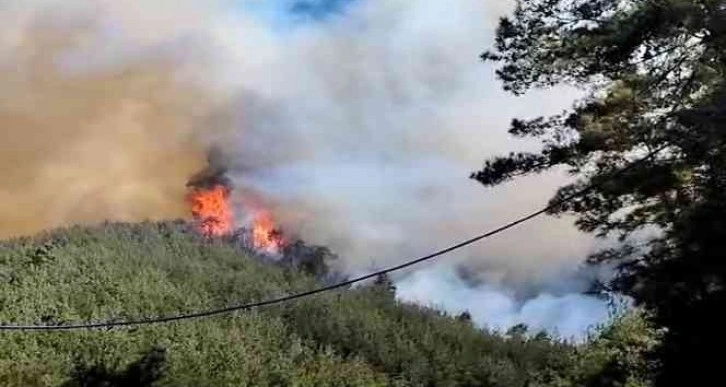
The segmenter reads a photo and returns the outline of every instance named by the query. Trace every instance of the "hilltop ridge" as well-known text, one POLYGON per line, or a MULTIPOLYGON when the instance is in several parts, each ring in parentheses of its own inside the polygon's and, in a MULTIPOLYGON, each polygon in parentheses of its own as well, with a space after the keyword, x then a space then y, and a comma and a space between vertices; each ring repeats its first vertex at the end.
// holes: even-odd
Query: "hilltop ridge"
MULTIPOLYGON (((449 316, 440 311, 396 301, 394 284, 382 277, 375 283, 270 307, 204 319, 131 328, 65 332, 0 332, 0 386, 204 386, 286 385, 307 386, 390 385, 485 386, 582 385, 587 380, 598 380, 605 371, 634 380, 638 379, 616 364, 622 347, 637 355, 642 344, 631 339, 649 337, 640 319, 622 320, 585 345, 573 345, 553 339, 543 333, 529 337, 516 330, 506 337, 476 328, 465 315, 449 316)), ((95 227, 72 227, 35 236, 0 242, 0 321, 4 324, 65 324, 82 321, 121 320, 196 311, 271 298, 319 287, 320 283, 302 270, 265 263, 228 242, 200 239, 181 222, 106 224, 95 227)))

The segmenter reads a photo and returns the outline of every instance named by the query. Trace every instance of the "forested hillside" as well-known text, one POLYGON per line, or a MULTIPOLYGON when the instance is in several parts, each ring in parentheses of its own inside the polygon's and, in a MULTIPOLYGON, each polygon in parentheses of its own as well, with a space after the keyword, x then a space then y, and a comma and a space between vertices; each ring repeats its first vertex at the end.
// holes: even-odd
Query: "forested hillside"
MULTIPOLYGON (((524 335, 515 330, 504 336, 478 329, 464 316, 449 316, 431 309, 396 302, 392 283, 383 277, 372 284, 266 308, 205 319, 137 327, 63 332, 0 332, 0 386, 138 386, 351 385, 524 386, 549 385, 643 385, 641 351, 651 345, 653 336, 638 316, 623 317, 584 345, 572 345, 549 338, 546 334, 524 335)), ((299 270, 264 262, 228 242, 201 240, 182 223, 108 224, 94 228, 70 228, 32 237, 0 242, 0 321, 4 324, 40 323, 61 325, 81 321, 120 320, 202 310, 275 297, 320 286, 319 282, 299 270)))

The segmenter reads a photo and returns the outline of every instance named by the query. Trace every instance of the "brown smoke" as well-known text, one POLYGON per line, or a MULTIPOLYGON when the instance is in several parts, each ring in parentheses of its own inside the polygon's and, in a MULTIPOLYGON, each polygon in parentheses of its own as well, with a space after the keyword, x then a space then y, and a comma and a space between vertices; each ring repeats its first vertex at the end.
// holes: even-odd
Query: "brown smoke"
POLYGON ((0 40, 0 194, 0 238, 36 232, 48 228, 77 223, 93 223, 105 220, 135 221, 185 216, 185 184, 189 176, 204 166, 203 148, 196 142, 195 127, 204 99, 199 90, 177 79, 178 58, 162 53, 138 55, 122 64, 96 66, 91 69, 64 67, 62 62, 70 57, 83 61, 89 50, 85 45, 94 40, 97 29, 92 23, 67 23, 49 22, 50 18, 39 17, 16 32, 14 39, 0 40))

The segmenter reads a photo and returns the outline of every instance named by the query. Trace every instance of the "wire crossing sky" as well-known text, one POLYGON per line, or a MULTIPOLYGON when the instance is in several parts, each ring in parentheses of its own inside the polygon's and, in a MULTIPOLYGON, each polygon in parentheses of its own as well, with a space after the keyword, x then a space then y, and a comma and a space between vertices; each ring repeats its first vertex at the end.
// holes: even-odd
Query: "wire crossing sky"
MULTIPOLYGON (((137 326, 205 318, 240 311, 261 307, 284 303, 343 288, 371 279, 405 269, 434 259, 504 232, 546 213, 563 204, 588 193, 600 185, 591 184, 537 211, 521 217, 494 229, 435 252, 388 268, 370 273, 331 285, 282 297, 245 304, 192 313, 124 321, 93 322, 61 325, 0 325, 0 331, 64 331, 84 329, 90 329, 137 326)), ((612 174, 609 179, 605 179, 599 183, 602 185, 607 181, 615 179, 654 157, 666 148, 665 146, 651 152, 644 157, 633 162, 612 174)))

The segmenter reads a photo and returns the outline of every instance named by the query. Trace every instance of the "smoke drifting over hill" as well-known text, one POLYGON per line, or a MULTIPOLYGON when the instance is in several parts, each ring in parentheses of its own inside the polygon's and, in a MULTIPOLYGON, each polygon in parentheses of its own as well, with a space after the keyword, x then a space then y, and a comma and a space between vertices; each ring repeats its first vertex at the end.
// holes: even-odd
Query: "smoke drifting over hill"
MULTIPOLYGON (((212 146, 238 193, 247 192, 263 199, 283 227, 316 244, 328 245, 341 255, 346 272, 357 273, 423 253, 485 230, 541 205, 563 179, 555 175, 536 177, 488 191, 467 178, 486 156, 521 146, 508 141, 505 128, 512 117, 549 113, 566 106, 576 94, 568 90, 519 99, 501 93, 490 69, 476 59, 491 40, 495 16, 509 3, 460 0, 455 7, 447 2, 398 0, 392 1, 352 1, 322 22, 294 24, 280 30, 260 15, 276 14, 278 23, 286 7, 265 8, 259 1, 71 1, 37 0, 0 4, 0 124, 4 140, 0 145, 0 238, 76 222, 155 219, 185 216, 185 182, 206 166, 205 153, 212 146)), ((540 219, 447 259, 466 268, 476 279, 517 288, 546 281, 579 262, 591 248, 591 242, 573 230, 568 219, 540 219)))
MULTIPOLYGON (((490 10, 484 1, 463 0, 455 7, 433 1, 352 2, 343 14, 331 16, 325 23, 300 25, 290 30, 269 33, 238 22, 218 26, 218 35, 233 48, 230 53, 227 89, 236 91, 233 104, 240 108, 216 126, 239 128, 220 135, 221 150, 229 164, 230 175, 238 187, 249 187, 271 200, 284 227, 300 233, 304 239, 327 245, 349 258, 345 263, 349 271, 358 272, 430 251, 502 223, 541 205, 562 179, 551 174, 488 191, 467 177, 488 155, 522 145, 508 141, 506 131, 510 118, 552 112, 569 103, 567 90, 560 98, 514 98, 501 93, 489 69, 476 59, 491 37, 490 10)), ((543 274, 556 274, 562 266, 584 257, 591 244, 572 229, 568 220, 542 219, 468 250, 458 256, 490 281, 529 282, 543 274)))

